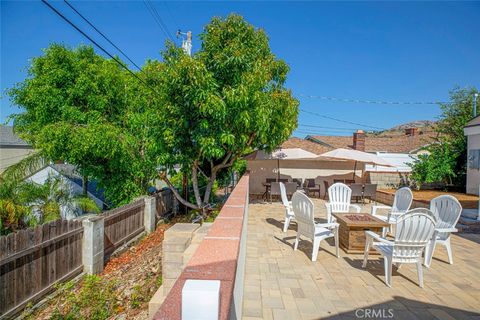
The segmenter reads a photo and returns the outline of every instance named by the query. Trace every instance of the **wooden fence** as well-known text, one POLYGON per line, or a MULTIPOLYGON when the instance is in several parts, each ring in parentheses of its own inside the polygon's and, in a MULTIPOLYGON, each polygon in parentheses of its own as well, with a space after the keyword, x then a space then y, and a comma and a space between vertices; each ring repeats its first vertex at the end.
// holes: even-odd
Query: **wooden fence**
POLYGON ((170 189, 165 189, 155 194, 156 202, 157 219, 163 217, 164 217, 172 213, 175 213, 177 208, 175 208, 177 205, 174 194, 173 193, 170 189))
POLYGON ((0 237, 0 317, 8 317, 16 313, 29 302, 35 302, 52 290, 55 283, 67 280, 81 273, 83 269, 82 260, 82 247, 83 229, 81 221, 73 221, 59 220, 53 222, 0 237))
POLYGON ((105 218, 104 219, 104 253, 107 258, 119 247, 123 245, 141 233, 145 230, 144 223, 144 209, 145 203, 143 198, 128 205, 111 210, 104 213, 105 218))
MULTIPOLYGON (((8 318, 16 314, 30 302, 35 303, 51 291, 56 283, 70 279, 83 272, 82 255, 82 246, 84 229, 81 221, 58 220, 53 222, 0 237, 0 319, 8 318)), ((106 259, 118 248, 134 238, 145 230, 144 219, 145 199, 140 199, 128 205, 111 210, 103 213, 104 221, 104 254, 106 259)), ((164 190, 155 195, 156 202, 157 216, 161 217, 174 210, 175 203, 172 191, 164 190)))

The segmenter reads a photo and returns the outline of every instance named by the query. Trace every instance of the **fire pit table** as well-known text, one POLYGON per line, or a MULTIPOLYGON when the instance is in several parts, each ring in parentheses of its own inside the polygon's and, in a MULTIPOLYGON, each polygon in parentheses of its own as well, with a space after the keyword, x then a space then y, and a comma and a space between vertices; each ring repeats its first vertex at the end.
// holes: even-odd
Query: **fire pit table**
MULTIPOLYGON (((388 227, 389 224, 367 213, 333 213, 334 216, 339 224, 339 233, 340 247, 348 253, 363 253, 365 246, 365 231, 372 231, 381 235, 383 227, 388 227)), ((375 254, 375 251, 371 252, 375 254)))

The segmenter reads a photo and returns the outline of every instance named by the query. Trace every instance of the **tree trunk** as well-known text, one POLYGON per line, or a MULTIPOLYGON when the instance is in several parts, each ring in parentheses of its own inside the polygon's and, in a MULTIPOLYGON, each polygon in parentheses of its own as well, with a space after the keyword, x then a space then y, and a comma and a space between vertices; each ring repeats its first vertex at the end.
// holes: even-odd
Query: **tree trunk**
POLYGON ((203 207, 203 202, 202 202, 198 186, 197 164, 196 162, 195 162, 192 168, 192 183, 195 197, 197 204, 198 207, 201 208, 203 207))
MULTIPOLYGON (((188 192, 188 178, 186 173, 184 171, 183 176, 182 185, 183 193, 183 197, 188 200, 189 197, 188 192)), ((184 213, 187 214, 188 212, 188 207, 186 206, 184 206, 184 213)))
POLYGON ((208 184, 207 184, 204 196, 204 203, 208 203, 210 199, 210 195, 216 178, 216 172, 212 172, 210 177, 209 180, 208 184))
POLYGON ((89 196, 88 195, 88 176, 83 176, 82 179, 82 195, 85 197, 89 196))
POLYGON ((186 200, 179 194, 177 190, 173 185, 168 178, 165 173, 159 173, 159 175, 160 179, 164 181, 168 186, 171 191, 172 191, 174 195, 180 203, 184 204, 183 205, 192 209, 199 209, 199 207, 191 203, 187 200, 186 200))

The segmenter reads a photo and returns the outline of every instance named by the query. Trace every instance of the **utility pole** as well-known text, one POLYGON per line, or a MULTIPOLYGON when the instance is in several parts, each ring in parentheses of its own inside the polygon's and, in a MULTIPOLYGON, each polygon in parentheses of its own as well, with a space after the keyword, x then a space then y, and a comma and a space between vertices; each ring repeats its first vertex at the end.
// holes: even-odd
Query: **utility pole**
POLYGON ((474 93, 473 106, 473 117, 476 117, 477 115, 477 101, 478 93, 474 93))
POLYGON ((192 33, 191 31, 185 32, 187 33, 180 31, 182 30, 178 30, 176 34, 178 39, 181 36, 183 36, 182 43, 182 48, 187 55, 191 56, 192 44, 192 33))
MULTIPOLYGON (((184 52, 190 56, 191 56, 192 43, 191 38, 192 40, 192 35, 191 31, 186 32, 183 32, 179 29, 176 34, 176 35, 178 39, 181 35, 182 37, 182 48, 184 52)), ((183 175, 182 183, 183 193, 184 198, 188 201, 189 200, 188 189, 188 177, 186 172, 184 172, 183 175)), ((188 207, 184 205, 184 213, 187 214, 188 212, 188 207)))

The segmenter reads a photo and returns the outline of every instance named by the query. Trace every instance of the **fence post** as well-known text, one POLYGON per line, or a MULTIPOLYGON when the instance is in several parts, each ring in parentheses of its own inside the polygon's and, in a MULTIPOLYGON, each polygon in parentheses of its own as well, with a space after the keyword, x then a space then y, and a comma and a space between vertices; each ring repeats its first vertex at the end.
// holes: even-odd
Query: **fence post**
POLYGON ((155 231, 156 223, 156 216, 157 212, 156 207, 156 198, 154 197, 147 197, 145 198, 144 199, 145 203, 144 210, 144 224, 145 230, 147 234, 152 232, 155 231))
POLYGON ((178 201, 176 197, 173 193, 172 191, 173 203, 173 205, 172 212, 174 216, 176 216, 178 212, 179 206, 179 205, 178 201))
POLYGON ((97 274, 103 271, 104 263, 104 216, 96 216, 83 220, 82 223, 84 228, 83 241, 83 248, 82 259, 85 273, 90 274, 97 274))

